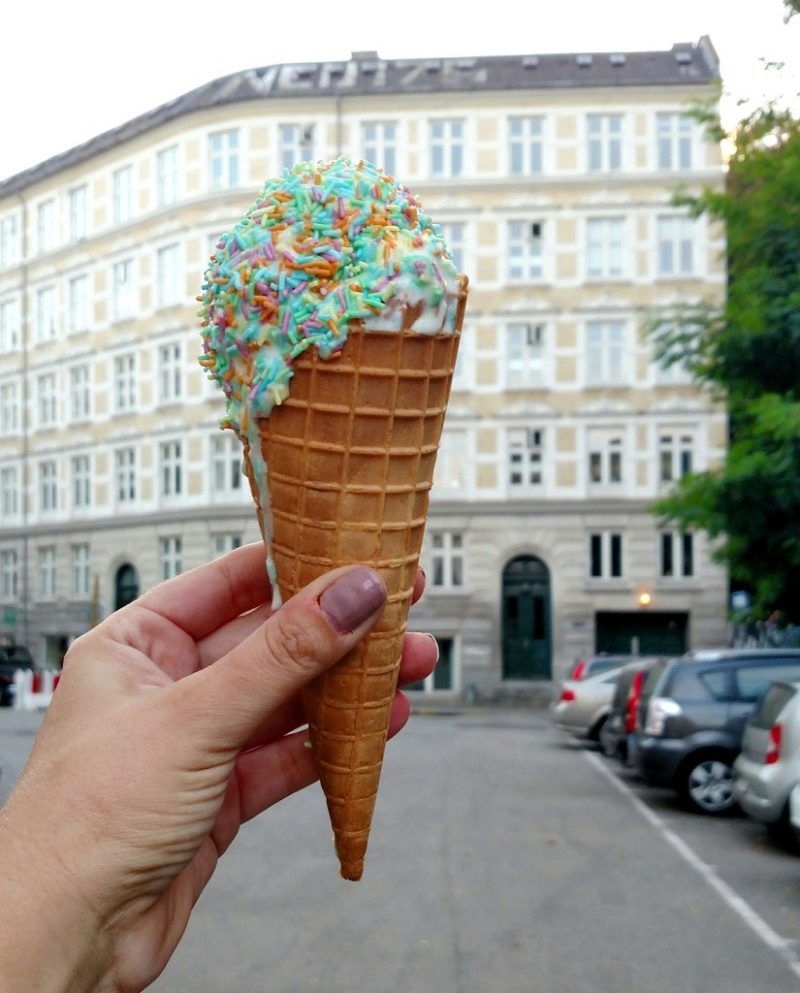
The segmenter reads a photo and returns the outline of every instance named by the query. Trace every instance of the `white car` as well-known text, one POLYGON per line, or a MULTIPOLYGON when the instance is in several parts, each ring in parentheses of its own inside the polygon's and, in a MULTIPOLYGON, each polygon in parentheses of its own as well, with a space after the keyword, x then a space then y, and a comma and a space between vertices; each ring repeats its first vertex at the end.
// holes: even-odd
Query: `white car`
POLYGON ((800 823, 800 714, 800 683, 775 682, 767 690, 745 728, 741 752, 734 763, 735 783, 734 787, 735 797, 741 807, 750 817, 767 825, 776 835, 791 837, 793 814, 800 823), (793 805, 790 799, 794 790, 798 790, 793 805))
POLYGON ((559 698, 551 707, 551 715, 557 726, 576 737, 598 741, 602 726, 608 718, 617 682, 622 669, 618 668, 579 680, 569 679, 563 683, 559 698))

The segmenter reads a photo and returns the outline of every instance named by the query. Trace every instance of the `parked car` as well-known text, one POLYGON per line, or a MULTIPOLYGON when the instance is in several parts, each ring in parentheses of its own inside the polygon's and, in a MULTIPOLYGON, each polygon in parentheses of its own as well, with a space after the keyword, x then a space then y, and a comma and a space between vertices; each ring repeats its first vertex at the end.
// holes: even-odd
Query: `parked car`
POLYGON ((689 808, 706 814, 722 814, 734 805, 733 764, 740 751, 744 725, 758 701, 774 680, 800 680, 800 649, 754 649, 705 651, 656 663, 650 671, 641 696, 638 717, 639 729, 636 757, 637 768, 648 783, 675 788, 689 808))
POLYGON ((628 757, 628 743, 630 735, 635 732, 637 711, 642 690, 648 673, 656 663, 657 658, 640 658, 622 667, 616 685, 608 717, 602 727, 600 734, 600 742, 604 752, 609 757, 619 758, 625 761, 628 757))
POLYGON ((610 671, 604 671, 584 679, 575 680, 569 679, 564 682, 559 698, 551 707, 551 714, 557 726, 576 737, 592 740, 598 740, 600 732, 609 712, 617 679, 621 670, 617 668, 610 671))
POLYGON ((14 676, 18 669, 33 669, 33 660, 29 650, 21 645, 0 645, 0 706, 9 706, 13 704, 14 692, 14 676))
POLYGON ((767 825, 771 832, 784 839, 790 839, 793 835, 790 820, 790 794, 800 782, 800 683, 777 682, 772 684, 757 705, 744 730, 741 753, 734 762, 735 782, 735 797, 741 807, 750 817, 767 825))
POLYGON ((583 659, 577 658, 568 678, 575 681, 585 679, 603 672, 619 668, 632 660, 632 656, 628 655, 600 653, 583 659))

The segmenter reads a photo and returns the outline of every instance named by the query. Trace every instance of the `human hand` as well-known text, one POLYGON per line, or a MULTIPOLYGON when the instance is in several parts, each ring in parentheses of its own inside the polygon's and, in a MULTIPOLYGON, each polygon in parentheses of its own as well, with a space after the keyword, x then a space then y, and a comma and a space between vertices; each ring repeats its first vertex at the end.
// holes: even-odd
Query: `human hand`
MULTIPOLYGON (((14 910, 0 935, 0 991, 139 991, 161 973, 186 927, 192 908, 241 824, 317 778, 307 741, 299 691, 310 680, 343 656, 372 626, 387 594, 377 574, 360 566, 333 571, 301 591, 272 616, 267 603, 263 546, 252 544, 156 588, 76 641, 66 657, 62 678, 18 786, 0 813, 0 885, 14 910)), ((436 664, 436 643, 427 635, 407 634, 401 666, 400 683, 422 679, 436 664)), ((395 733, 409 717, 408 701, 397 694, 389 734, 395 733)), ((419 575, 414 599, 423 592, 419 575)))

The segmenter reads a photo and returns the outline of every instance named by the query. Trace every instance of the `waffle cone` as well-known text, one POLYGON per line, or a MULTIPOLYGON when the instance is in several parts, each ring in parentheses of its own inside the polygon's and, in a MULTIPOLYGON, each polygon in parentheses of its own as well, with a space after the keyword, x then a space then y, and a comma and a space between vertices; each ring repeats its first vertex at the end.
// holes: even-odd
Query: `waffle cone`
MULTIPOLYGON (((328 807, 343 878, 356 880, 361 877, 375 803, 406 626, 428 510, 429 493, 451 385, 466 300, 466 279, 462 277, 455 334, 425 335, 407 328, 400 332, 378 332, 352 326, 345 345, 336 358, 323 360, 312 347, 296 359, 289 398, 259 422, 261 455, 268 468, 273 555, 281 596, 285 600, 328 570, 351 564, 367 564, 380 573, 388 590, 387 604, 371 632, 341 661, 311 683, 303 694, 311 741, 328 807)), ((246 445, 245 467, 257 507, 260 489, 246 445)), ((412 324, 418 313, 409 315, 404 323, 412 324)), ((258 507, 263 534, 263 508, 258 507)))

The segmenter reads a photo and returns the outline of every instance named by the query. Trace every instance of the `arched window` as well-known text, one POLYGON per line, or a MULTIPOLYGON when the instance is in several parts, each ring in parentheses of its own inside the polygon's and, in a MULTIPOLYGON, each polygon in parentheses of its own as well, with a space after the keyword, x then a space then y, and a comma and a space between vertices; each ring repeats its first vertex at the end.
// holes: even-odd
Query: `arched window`
POLYGON ((137 571, 133 565, 126 563, 119 567, 115 576, 115 585, 114 610, 119 609, 135 600, 139 595, 139 579, 137 571))

